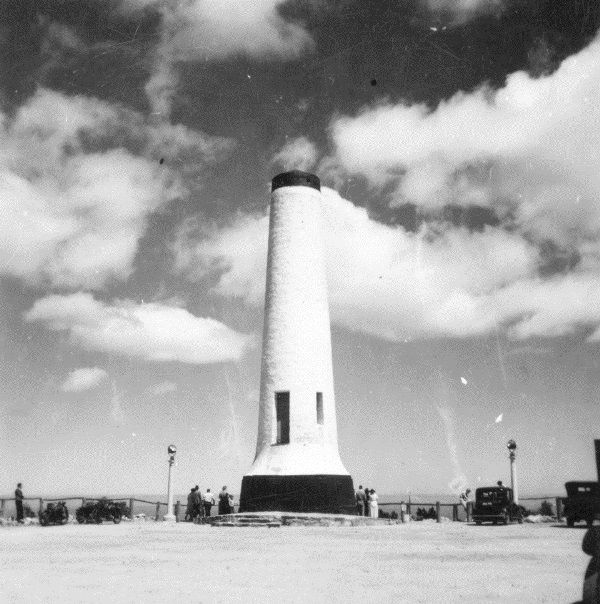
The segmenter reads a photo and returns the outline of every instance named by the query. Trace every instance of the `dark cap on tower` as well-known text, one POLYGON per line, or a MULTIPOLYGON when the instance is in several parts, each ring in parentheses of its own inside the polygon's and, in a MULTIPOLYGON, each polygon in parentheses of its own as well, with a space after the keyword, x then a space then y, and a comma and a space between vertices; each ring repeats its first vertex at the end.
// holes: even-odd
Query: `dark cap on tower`
POLYGON ((298 170, 294 170, 288 172, 280 173, 272 179, 272 192, 279 188, 289 186, 306 186, 320 191, 320 180, 316 175, 298 170))

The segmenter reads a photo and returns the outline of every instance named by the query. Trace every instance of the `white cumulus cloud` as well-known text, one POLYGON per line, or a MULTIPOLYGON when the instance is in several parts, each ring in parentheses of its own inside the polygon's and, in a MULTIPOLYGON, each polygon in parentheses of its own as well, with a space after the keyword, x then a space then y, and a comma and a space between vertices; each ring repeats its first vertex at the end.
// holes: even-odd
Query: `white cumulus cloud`
POLYGON ((506 0, 423 0, 426 7, 434 12, 438 12, 450 15, 453 19, 453 24, 461 24, 470 19, 481 14, 497 14, 505 8, 506 0))
POLYGON ((178 388, 176 383, 169 381, 164 381, 157 384, 150 389, 152 393, 156 396, 162 396, 169 393, 176 392, 178 388))
POLYGON ((81 346, 85 349, 139 358, 151 361, 176 361, 194 364, 203 364, 238 360, 252 341, 252 337, 236 332, 213 318, 197 317, 182 308, 156 303, 139 304, 129 301, 117 301, 110 305, 97 300, 87 293, 78 293, 65 296, 51 295, 37 301, 25 315, 26 321, 43 323, 50 330, 67 332, 73 344, 81 346))
POLYGON ((123 107, 85 96, 71 96, 41 88, 10 117, 0 112, 0 197, 2 204, 0 215, 0 273, 22 278, 30 284, 72 288, 99 288, 112 279, 126 279, 131 272, 138 242, 145 230, 148 216, 187 192, 179 175, 159 163, 158 159, 190 154, 205 160, 216 156, 228 143, 179 126, 149 124, 138 114, 123 107), (141 155, 128 150, 127 145, 141 150, 141 155))
POLYGON ((600 105, 598 98, 600 87, 600 38, 586 48, 565 60, 552 75, 535 78, 524 72, 510 74, 504 87, 494 90, 484 86, 473 92, 461 92, 434 108, 421 104, 383 104, 366 108, 354 117, 346 116, 334 120, 331 129, 337 163, 348 173, 364 175, 373 186, 396 185, 394 203, 412 202, 424 212, 436 211, 448 204, 485 206, 493 210, 507 227, 539 242, 550 240, 559 245, 573 248, 595 266, 600 255, 600 171, 597 166, 600 155, 600 105))
POLYGON ((146 91, 154 112, 168 115, 178 82, 177 63, 189 61, 223 59, 237 54, 259 59, 270 58, 286 59, 295 57, 312 45, 312 38, 301 25, 284 19, 279 10, 285 0, 220 0, 216 2, 209 0, 166 1, 160 0, 120 0, 120 10, 130 15, 143 10, 152 10, 160 16, 160 41, 155 51, 155 61, 151 77, 146 86, 146 91))
POLYGON ((302 136, 289 140, 275 155, 272 160, 275 165, 279 165, 285 171, 296 169, 306 171, 311 170, 317 162, 318 158, 318 150, 315 144, 306 137, 302 136))
POLYGON ((86 368, 80 368, 70 372, 62 384, 61 389, 66 392, 79 392, 95 388, 103 382, 108 376, 107 372, 103 369, 98 367, 88 367, 86 368))
MULTIPOLYGON (((514 339, 526 339, 533 336, 551 337, 586 331, 590 341, 600 340, 600 281, 597 271, 582 270, 540 277, 540 250, 518 233, 490 227, 474 233, 464 228, 451 228, 441 231, 425 226, 415 233, 396 226, 382 224, 370 218, 365 209, 356 206, 328 188, 323 188, 326 229, 326 256, 332 320, 339 325, 394 340, 402 340, 408 337, 467 337, 493 332, 500 326, 514 339)), ((257 306, 263 304, 267 246, 268 216, 241 216, 237 221, 224 227, 202 232, 184 227, 173 247, 177 262, 177 269, 192 280, 218 275, 215 291, 224 296, 237 297, 257 306)))

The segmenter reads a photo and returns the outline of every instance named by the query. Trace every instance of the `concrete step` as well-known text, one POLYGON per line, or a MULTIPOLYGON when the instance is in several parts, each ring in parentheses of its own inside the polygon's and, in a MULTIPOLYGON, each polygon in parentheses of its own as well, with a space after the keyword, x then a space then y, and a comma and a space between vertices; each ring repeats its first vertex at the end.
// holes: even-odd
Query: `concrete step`
POLYGON ((271 528, 276 527, 280 527, 283 525, 279 522, 261 522, 263 523, 251 522, 237 521, 233 522, 223 521, 216 522, 212 522, 210 526, 223 527, 267 527, 271 528))
POLYGON ((331 514, 275 512, 258 512, 254 513, 231 514, 204 518, 202 523, 214 526, 271 526, 275 527, 284 526, 340 526, 344 527, 357 526, 367 526, 387 524, 395 524, 399 522, 385 519, 379 519, 357 516, 331 514))

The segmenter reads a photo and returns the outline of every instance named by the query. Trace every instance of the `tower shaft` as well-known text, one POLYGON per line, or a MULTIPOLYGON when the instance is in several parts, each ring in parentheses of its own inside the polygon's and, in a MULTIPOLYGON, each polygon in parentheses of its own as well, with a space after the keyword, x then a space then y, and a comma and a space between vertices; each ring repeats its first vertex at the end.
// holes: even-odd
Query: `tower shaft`
POLYGON ((321 196, 318 179, 314 176, 292 171, 274 178, 271 200, 259 414, 256 455, 253 465, 243 481, 240 508, 246 510, 264 510, 349 512, 354 508, 352 480, 341 462, 338 451, 331 351, 331 339, 324 256, 324 235, 321 196))

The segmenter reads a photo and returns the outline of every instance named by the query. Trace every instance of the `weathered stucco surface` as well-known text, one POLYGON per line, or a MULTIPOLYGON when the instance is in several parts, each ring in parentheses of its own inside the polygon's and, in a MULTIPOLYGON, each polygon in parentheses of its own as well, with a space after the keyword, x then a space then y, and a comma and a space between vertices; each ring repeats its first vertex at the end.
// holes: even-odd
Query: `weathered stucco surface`
POLYGON ((348 474, 341 461, 338 452, 331 350, 331 339, 324 257, 324 236, 322 209, 323 198, 318 190, 304 186, 286 186, 274 190, 271 205, 265 310, 257 448, 256 458, 248 475, 284 474, 348 474), (276 446, 275 392, 290 391, 290 444, 276 446), (317 423, 316 392, 323 393, 323 425, 317 423))

